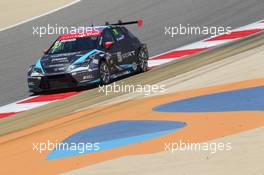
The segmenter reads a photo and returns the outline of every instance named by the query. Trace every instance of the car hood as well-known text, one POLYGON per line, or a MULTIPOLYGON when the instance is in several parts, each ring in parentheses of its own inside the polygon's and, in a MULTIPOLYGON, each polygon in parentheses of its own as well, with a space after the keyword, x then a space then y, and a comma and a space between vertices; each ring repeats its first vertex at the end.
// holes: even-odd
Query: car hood
POLYGON ((60 73, 67 72, 68 67, 83 56, 85 55, 89 56, 89 53, 92 53, 92 50, 87 50, 89 51, 83 51, 70 53, 58 54, 48 54, 43 56, 40 60, 41 65, 43 69, 46 74, 55 74, 60 73))

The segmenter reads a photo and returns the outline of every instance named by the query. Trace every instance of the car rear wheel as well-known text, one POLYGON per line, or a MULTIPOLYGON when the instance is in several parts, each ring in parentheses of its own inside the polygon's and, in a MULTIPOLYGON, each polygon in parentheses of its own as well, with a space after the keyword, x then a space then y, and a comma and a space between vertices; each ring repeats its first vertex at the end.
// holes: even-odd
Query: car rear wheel
POLYGON ((139 64, 138 68, 139 72, 146 72, 148 69, 148 59, 149 55, 148 57, 148 52, 145 48, 141 48, 138 54, 138 66, 139 64))
POLYGON ((109 67, 105 61, 102 61, 100 64, 99 69, 99 73, 100 79, 102 84, 109 84, 111 81, 111 75, 109 67))

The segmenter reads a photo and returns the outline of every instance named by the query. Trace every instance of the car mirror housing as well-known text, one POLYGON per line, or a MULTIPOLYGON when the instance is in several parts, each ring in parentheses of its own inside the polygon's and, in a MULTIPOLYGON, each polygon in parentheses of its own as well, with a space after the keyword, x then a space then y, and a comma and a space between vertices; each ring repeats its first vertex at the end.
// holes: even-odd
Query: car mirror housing
POLYGON ((109 41, 104 43, 105 48, 109 49, 109 48, 113 46, 114 43, 109 41))
POLYGON ((48 50, 48 48, 47 48, 43 50, 43 53, 46 54, 48 50))

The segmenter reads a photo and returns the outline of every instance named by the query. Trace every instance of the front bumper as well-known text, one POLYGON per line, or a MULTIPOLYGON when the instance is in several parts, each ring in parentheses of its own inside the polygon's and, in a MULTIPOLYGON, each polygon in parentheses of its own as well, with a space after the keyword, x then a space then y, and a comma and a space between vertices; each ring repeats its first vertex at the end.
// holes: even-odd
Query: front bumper
POLYGON ((68 73, 58 74, 48 75, 36 77, 28 76, 27 81, 28 79, 28 83, 29 91, 34 93, 47 91, 58 90, 63 89, 80 87, 99 82, 98 76, 97 73, 93 72, 74 72, 72 73, 68 73))

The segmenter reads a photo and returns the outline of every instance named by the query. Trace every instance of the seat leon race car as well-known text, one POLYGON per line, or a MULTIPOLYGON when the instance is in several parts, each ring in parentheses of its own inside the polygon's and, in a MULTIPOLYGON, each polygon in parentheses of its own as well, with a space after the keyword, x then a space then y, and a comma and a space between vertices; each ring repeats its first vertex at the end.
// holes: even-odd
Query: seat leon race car
POLYGON ((138 23, 139 26, 139 21, 135 21, 123 23, 120 21, 115 24, 108 24, 104 26, 98 26, 92 27, 92 30, 75 33, 66 34, 59 36, 49 49, 46 50, 41 58, 36 61, 36 64, 31 66, 28 71, 28 86, 30 92, 37 93, 54 90, 79 87, 97 83, 106 84, 110 83, 114 79, 121 76, 135 72, 143 72, 148 70, 148 52, 146 44, 141 43, 124 25, 138 23))

